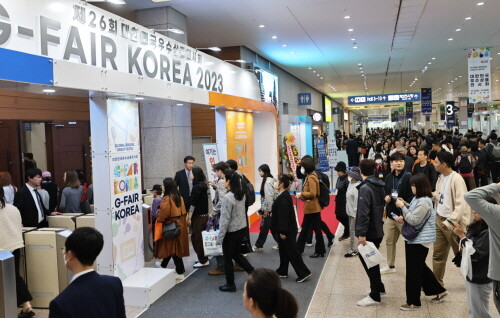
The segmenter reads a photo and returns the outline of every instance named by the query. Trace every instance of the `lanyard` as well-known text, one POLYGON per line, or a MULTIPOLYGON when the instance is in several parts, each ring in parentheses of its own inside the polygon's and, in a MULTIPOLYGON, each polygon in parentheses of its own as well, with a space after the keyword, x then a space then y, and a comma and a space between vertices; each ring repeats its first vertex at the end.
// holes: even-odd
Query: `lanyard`
POLYGON ((397 179, 395 175, 393 175, 393 191, 396 191, 406 172, 404 170, 401 175, 401 176, 397 182, 394 181, 397 179))

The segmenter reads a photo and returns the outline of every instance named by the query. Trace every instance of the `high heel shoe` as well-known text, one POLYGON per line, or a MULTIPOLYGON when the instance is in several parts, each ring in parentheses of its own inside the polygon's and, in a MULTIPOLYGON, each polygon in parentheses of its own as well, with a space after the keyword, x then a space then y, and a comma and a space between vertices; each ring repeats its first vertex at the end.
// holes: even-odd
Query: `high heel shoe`
POLYGON ((323 253, 315 253, 309 256, 311 257, 309 258, 313 258, 324 257, 325 254, 323 253))

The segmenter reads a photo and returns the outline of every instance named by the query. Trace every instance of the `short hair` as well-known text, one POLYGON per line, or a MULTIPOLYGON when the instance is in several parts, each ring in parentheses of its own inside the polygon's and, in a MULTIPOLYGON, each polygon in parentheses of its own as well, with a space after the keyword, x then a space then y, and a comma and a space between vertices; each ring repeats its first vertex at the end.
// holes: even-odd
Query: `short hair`
POLYGON ((428 156, 429 155, 429 151, 428 150, 424 148, 425 149, 418 149, 418 150, 417 154, 419 152, 423 152, 425 156, 428 156))
POLYGON ((229 167, 227 163, 222 161, 217 163, 213 166, 213 170, 216 171, 220 171, 224 173, 229 167))
POLYGON ((187 161, 192 160, 194 163, 195 159, 193 156, 188 155, 188 157, 187 155, 184 159, 184 163, 187 163, 187 161))
POLYGON ((31 160, 33 160, 34 156, 33 157, 33 153, 26 153, 23 155, 31 160))
POLYGON ((398 146, 396 149, 396 152, 406 152, 409 151, 405 148, 407 147, 402 146, 398 146))
POLYGON ((301 161, 301 165, 304 169, 306 173, 310 173, 314 171, 315 171, 316 167, 313 159, 309 158, 305 158, 305 159, 301 161))
POLYGON ((432 145, 437 145, 441 146, 441 141, 440 140, 436 138, 436 140, 435 138, 432 142, 432 145))
POLYGON ((429 179, 426 175, 422 173, 419 173, 412 176, 409 181, 411 186, 415 186, 416 191, 415 196, 416 198, 427 197, 432 198, 432 192, 430 183, 429 179))
POLYGON ((479 143, 485 145, 488 143, 483 139, 478 139, 478 145, 479 143))
POLYGON ((396 151, 397 152, 395 152, 390 156, 390 160, 391 162, 393 161, 402 160, 404 161, 405 159, 405 155, 401 153, 396 151))
POLYGON ((66 239, 65 246, 66 252, 71 251, 74 256, 79 260, 82 265, 88 266, 92 266, 103 247, 103 237, 101 233, 95 229, 90 227, 82 227, 77 229, 66 239))
POLYGON ((229 168, 236 171, 237 169, 238 171, 238 164, 235 160, 231 159, 230 159, 225 162, 228 164, 229 168))
POLYGON ((31 179, 37 176, 42 176, 42 171, 40 169, 36 168, 30 168, 32 169, 28 169, 26 173, 26 177, 27 179, 31 179))
POLYGON ((360 163, 359 167, 361 171, 361 174, 368 177, 369 176, 373 176, 375 172, 376 166, 376 164, 374 160, 370 159, 363 159, 360 163))
POLYGON ((497 140, 497 138, 498 138, 496 133, 494 132, 493 131, 490 135, 490 139, 493 140, 497 140))
POLYGON ((444 150, 437 152, 436 157, 442 163, 448 164, 446 165, 451 168, 452 168, 454 164, 453 155, 450 153, 444 150))

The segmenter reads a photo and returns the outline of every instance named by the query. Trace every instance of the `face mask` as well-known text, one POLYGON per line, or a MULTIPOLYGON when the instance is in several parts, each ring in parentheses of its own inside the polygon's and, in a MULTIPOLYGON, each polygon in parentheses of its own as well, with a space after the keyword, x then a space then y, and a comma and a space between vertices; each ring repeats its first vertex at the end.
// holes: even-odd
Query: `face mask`
POLYGON ((352 182, 353 178, 349 176, 348 177, 348 181, 351 182, 352 182))
POLYGON ((378 164, 381 164, 382 162, 382 160, 380 159, 378 159, 374 161, 378 164))
POLYGON ((303 175, 304 174, 306 173, 304 168, 302 167, 301 167, 300 171, 303 175))

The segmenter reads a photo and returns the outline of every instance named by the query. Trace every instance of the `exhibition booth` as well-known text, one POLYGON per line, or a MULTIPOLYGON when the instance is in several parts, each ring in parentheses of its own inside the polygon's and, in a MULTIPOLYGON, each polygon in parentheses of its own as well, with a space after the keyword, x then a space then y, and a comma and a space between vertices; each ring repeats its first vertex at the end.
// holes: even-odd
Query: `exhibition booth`
MULTIPOLYGON (((188 105, 192 103, 215 108, 216 140, 214 161, 232 159, 237 161, 242 172, 255 184, 261 184, 257 167, 265 162, 274 171, 278 171, 278 121, 276 105, 261 101, 261 91, 255 74, 205 54, 154 31, 81 1, 71 0, 52 1, 48 0, 0 0, 0 59, 10 61, 0 67, 0 86, 33 94, 49 93, 53 95, 87 96, 90 110, 91 159, 94 190, 95 227, 104 235, 104 247, 95 264, 99 273, 117 276, 122 278, 126 305, 149 306, 175 284, 174 271, 154 268, 145 268, 142 199, 144 164, 149 160, 141 150, 141 115, 152 105, 188 105)), ((170 140, 161 140, 164 151, 155 153, 158 157, 167 156, 169 151, 179 146, 175 137, 170 140)), ((58 290, 48 291, 38 290, 45 298, 43 304, 58 295, 58 290)), ((60 255, 60 243, 51 246, 60 255)), ((3 113, 5 105, 0 105, 0 120, 3 113)), ((175 116, 166 120, 174 121, 183 119, 175 116)), ((257 210, 256 206, 250 208, 250 212, 257 210)))

